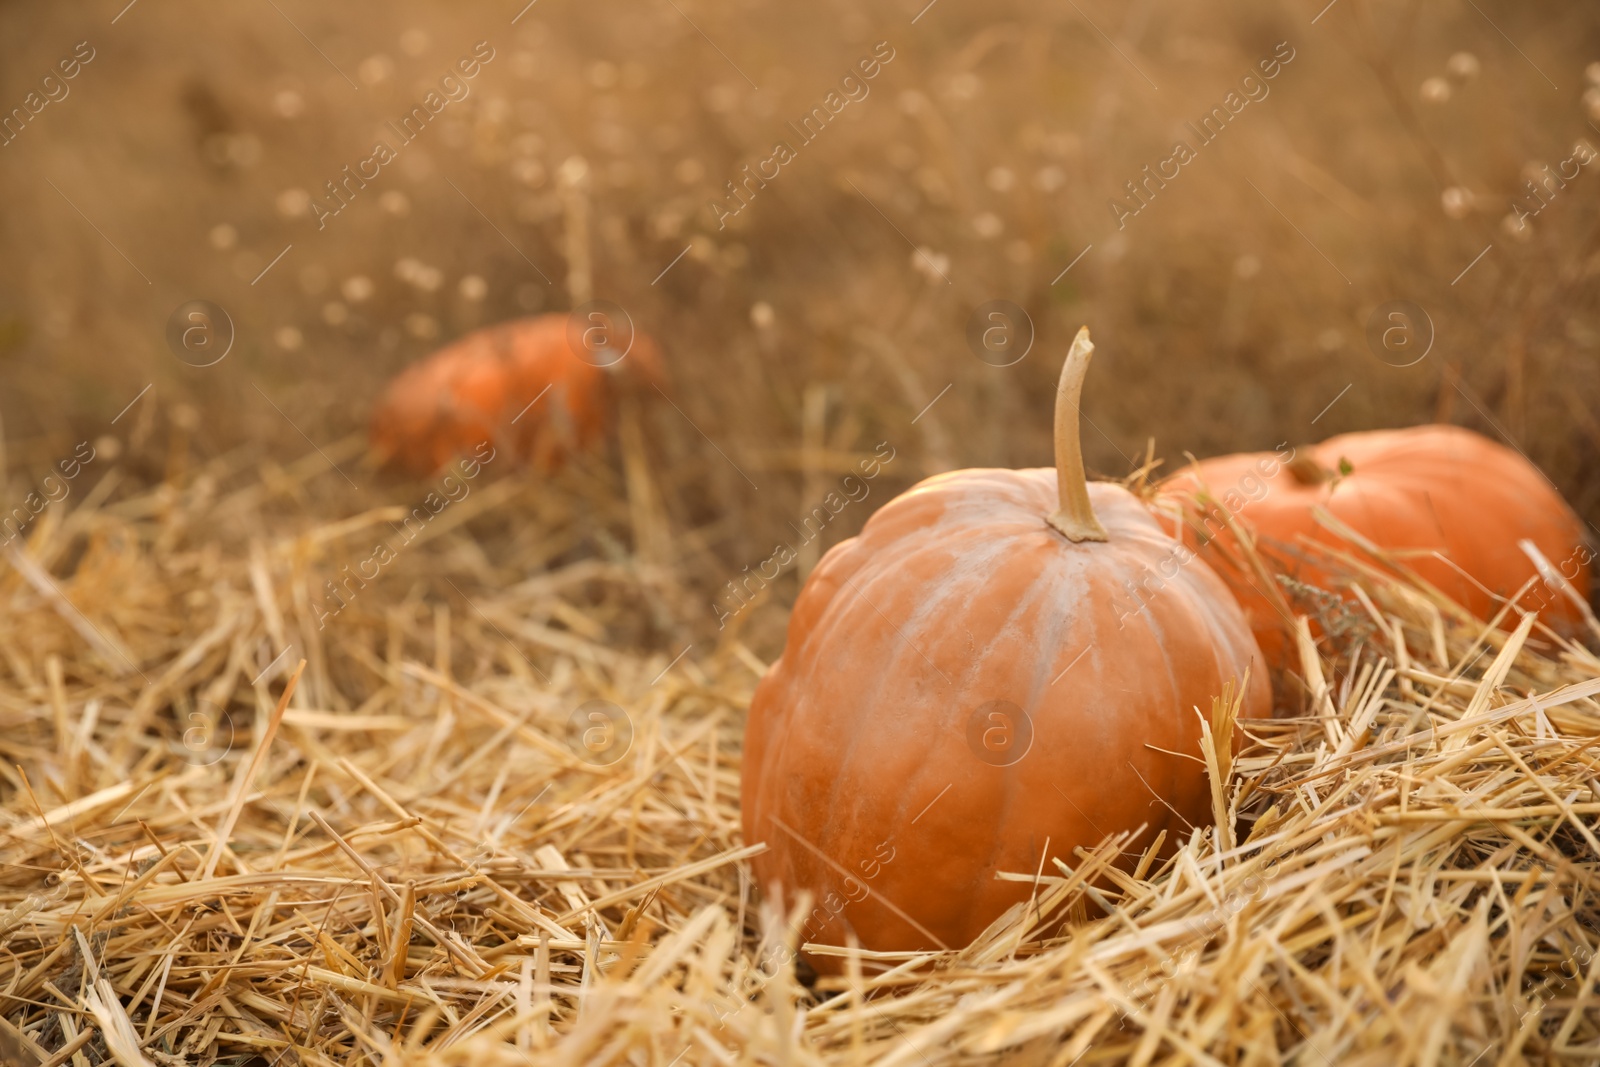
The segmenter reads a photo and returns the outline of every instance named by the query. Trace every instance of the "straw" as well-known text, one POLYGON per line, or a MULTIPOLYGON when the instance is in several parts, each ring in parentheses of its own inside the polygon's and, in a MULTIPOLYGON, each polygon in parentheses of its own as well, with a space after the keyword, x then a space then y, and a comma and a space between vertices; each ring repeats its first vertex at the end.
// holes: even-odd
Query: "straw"
POLYGON ((759 897, 748 859, 778 841, 743 841, 738 807, 740 719, 762 663, 738 641, 696 645, 643 619, 695 608, 660 571, 553 550, 598 516, 626 531, 631 516, 577 478, 503 501, 514 536, 486 548, 479 519, 419 540, 318 628, 321 584, 384 529, 335 509, 337 474, 309 461, 273 473, 310 489, 306 508, 211 464, 185 474, 222 492, 157 490, 84 507, 36 535, 0 578, 0 717, 0 991, 0 1058, 17 1063, 551 1065, 1094 1063, 1484 1064, 1600 1058, 1600 999, 1589 991, 1600 964, 1600 663, 1510 611, 1494 631, 1425 588, 1329 550, 1330 602, 1372 623, 1366 636, 1319 619, 1296 624, 1308 699, 1300 719, 1239 720, 1239 686, 1199 714, 1217 821, 1123 868, 1122 838, 1066 853, 1055 842, 1010 879, 1026 898, 969 947, 923 954, 811 945, 841 957, 840 975, 804 985, 793 964, 806 913, 759 897), (600 758, 582 743, 573 715, 601 700, 625 713, 628 744, 600 758))

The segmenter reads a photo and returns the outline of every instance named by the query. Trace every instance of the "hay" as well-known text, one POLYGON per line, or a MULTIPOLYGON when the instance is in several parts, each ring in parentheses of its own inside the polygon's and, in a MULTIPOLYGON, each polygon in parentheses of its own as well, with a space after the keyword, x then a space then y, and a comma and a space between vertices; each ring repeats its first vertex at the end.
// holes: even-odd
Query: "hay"
POLYGON ((1600 1058, 1600 1006, 1595 995, 1600 661, 1522 618, 1491 631, 1419 588, 1351 559, 1369 624, 1365 644, 1318 651, 1303 632, 1304 715, 1264 724, 1237 722, 1223 697, 1205 722, 1222 823, 1123 873, 1115 841, 1006 876, 1032 884, 1032 896, 967 949, 952 953, 846 953, 844 976, 802 987, 790 963, 805 904, 785 915, 749 885, 737 815, 739 726, 760 661, 732 638, 685 653, 639 620, 674 613, 673 580, 629 562, 573 558, 586 513, 626 523, 625 497, 505 481, 477 490, 319 630, 314 585, 365 550, 396 512, 381 506, 335 522, 310 518, 336 479, 321 452, 257 478, 221 460, 176 486, 45 516, 0 575, 3 884, 0 888, 0 1058, 22 1064, 629 1064, 1262 1063, 1482 1064, 1600 1058), (572 712, 596 698, 628 709, 632 747, 612 765, 590 762, 572 712), (514 511, 521 581, 502 582, 464 524, 491 504, 514 511), (1248 742, 1230 762, 1230 730, 1248 742))

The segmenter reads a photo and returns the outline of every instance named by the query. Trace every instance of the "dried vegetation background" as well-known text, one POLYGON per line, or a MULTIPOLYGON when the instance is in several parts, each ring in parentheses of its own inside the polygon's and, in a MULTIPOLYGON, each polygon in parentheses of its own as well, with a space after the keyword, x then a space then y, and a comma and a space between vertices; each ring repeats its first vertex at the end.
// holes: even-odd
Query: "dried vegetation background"
POLYGON ((1106 869, 1114 847, 1030 872, 1036 900, 956 958, 860 959, 833 988, 797 985, 782 945, 799 928, 743 878, 737 812, 739 730, 754 678, 778 651, 795 573, 720 633, 709 603, 881 440, 899 457, 824 538, 848 536, 887 493, 952 466, 1047 462, 1050 388, 1065 338, 1088 321, 1101 353, 1085 402, 1091 465, 1120 478, 1145 454, 1212 453, 1439 418, 1508 437, 1540 463, 1589 520, 1600 519, 1596 174, 1588 167, 1522 229, 1506 225, 1525 183, 1595 131, 1600 22, 1588 8, 1488 3, 934 5, 602 4, 513 5, 0 4, 0 106, 12 107, 82 39, 97 57, 0 157, 0 414, 6 508, 87 440, 97 457, 6 551, 0 575, 0 983, 4 1056, 21 1063, 334 1063, 1559 1062, 1597 1057, 1594 758, 1600 663, 1528 626, 1486 632, 1404 585, 1367 573, 1371 628, 1305 659, 1305 717, 1275 726, 1219 778, 1220 827, 1130 877, 1106 869), (497 463, 333 619, 317 626, 321 591, 431 489, 367 469, 359 433, 385 376, 474 325, 567 305, 562 164, 587 161, 596 294, 621 303, 667 350, 675 404, 646 404, 636 434, 548 479, 497 463), (472 88, 322 231, 306 205, 479 39, 497 51, 472 88), (896 50, 871 89, 722 231, 706 205, 881 40, 896 50), (1107 204, 1283 40, 1296 59, 1122 231, 1107 204), (174 359, 163 336, 171 309, 198 296, 225 306, 238 332, 227 360, 200 370, 174 359), (1039 332, 1034 353, 1005 370, 974 359, 964 336, 974 306, 999 297, 1024 305, 1039 332), (1367 317, 1391 299, 1425 307, 1437 333, 1428 357, 1401 369, 1368 350, 1367 317), (609 768, 577 758, 570 715, 594 698, 628 710, 633 746, 609 768))

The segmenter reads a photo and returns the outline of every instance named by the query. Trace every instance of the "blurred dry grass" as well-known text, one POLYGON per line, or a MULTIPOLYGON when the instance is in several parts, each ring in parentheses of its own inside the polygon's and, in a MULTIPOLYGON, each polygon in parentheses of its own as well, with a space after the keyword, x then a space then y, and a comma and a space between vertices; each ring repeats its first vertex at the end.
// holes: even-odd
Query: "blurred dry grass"
MULTIPOLYGON (((148 382, 153 435, 192 408, 196 449, 282 458, 359 429, 384 376, 473 325, 566 304, 556 169, 574 154, 589 160, 594 181, 596 287, 665 343, 682 412, 650 405, 645 430, 681 563, 712 586, 759 558, 834 477, 818 456, 890 441, 909 460, 890 472, 900 485, 945 466, 1044 462, 1053 356, 1078 322, 1091 322, 1103 355, 1088 391, 1091 466, 1121 476, 1153 437, 1164 456, 1270 446, 1350 429, 1442 418, 1513 437, 1593 520, 1600 516, 1600 393, 1595 176, 1586 170, 1518 239, 1501 226, 1528 164, 1565 160, 1587 123, 1584 65, 1600 56, 1600 20, 1581 6, 1535 12, 1511 3, 1337 3, 1312 25, 1316 4, 955 5, 846 5, 808 8, 545 3, 510 24, 518 5, 245 5, 221 15, 197 3, 140 3, 126 12, 0 7, 0 100, 15 101, 78 40, 90 39, 98 57, 0 158, 5 260, 0 266, 0 399, 13 487, 107 423, 148 382), (497 50, 472 87, 324 231, 295 207, 368 152, 374 135, 481 39, 497 50), (897 55, 845 114, 723 231, 706 205, 882 39, 897 55), (1107 203, 1282 40, 1297 57, 1201 157, 1120 232, 1107 203), (195 296, 222 303, 238 327, 234 352, 214 368, 187 368, 165 349, 167 314, 195 296), (967 316, 994 297, 1028 308, 1040 333, 1034 356, 1003 370, 977 361, 964 342, 967 316), (1363 341, 1371 309, 1397 298, 1422 304, 1438 329, 1430 356, 1404 370, 1381 363, 1363 341), (913 243, 944 265, 948 283, 913 259, 913 243), (1425 103, 1420 86, 1442 77, 1449 100, 1425 103), (1450 56, 1475 56, 1476 76, 1451 75, 1450 56), (948 384, 952 389, 914 426, 909 420, 948 384), (697 425, 750 479, 709 448, 697 425)), ((363 475, 352 508, 409 493, 363 475)), ((829 540, 851 533, 865 513, 844 516, 829 540)), ((158 449, 139 472, 159 478, 158 449)))

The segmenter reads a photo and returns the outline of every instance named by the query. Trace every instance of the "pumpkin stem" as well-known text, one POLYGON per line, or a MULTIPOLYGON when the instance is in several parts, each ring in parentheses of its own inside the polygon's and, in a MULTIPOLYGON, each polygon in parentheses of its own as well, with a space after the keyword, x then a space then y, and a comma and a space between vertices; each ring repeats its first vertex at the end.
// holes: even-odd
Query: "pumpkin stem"
POLYGON ((1285 466, 1296 482, 1302 485, 1313 486, 1325 483, 1331 479, 1332 473, 1320 465, 1306 452, 1300 452, 1285 466))
POLYGON ((1054 420, 1054 445, 1059 495, 1059 509, 1045 518, 1048 524, 1073 542, 1108 541, 1107 532, 1096 517, 1088 495, 1082 457, 1079 427, 1079 408, 1083 383, 1094 348, 1085 325, 1077 334, 1065 361, 1057 390, 1054 420))

